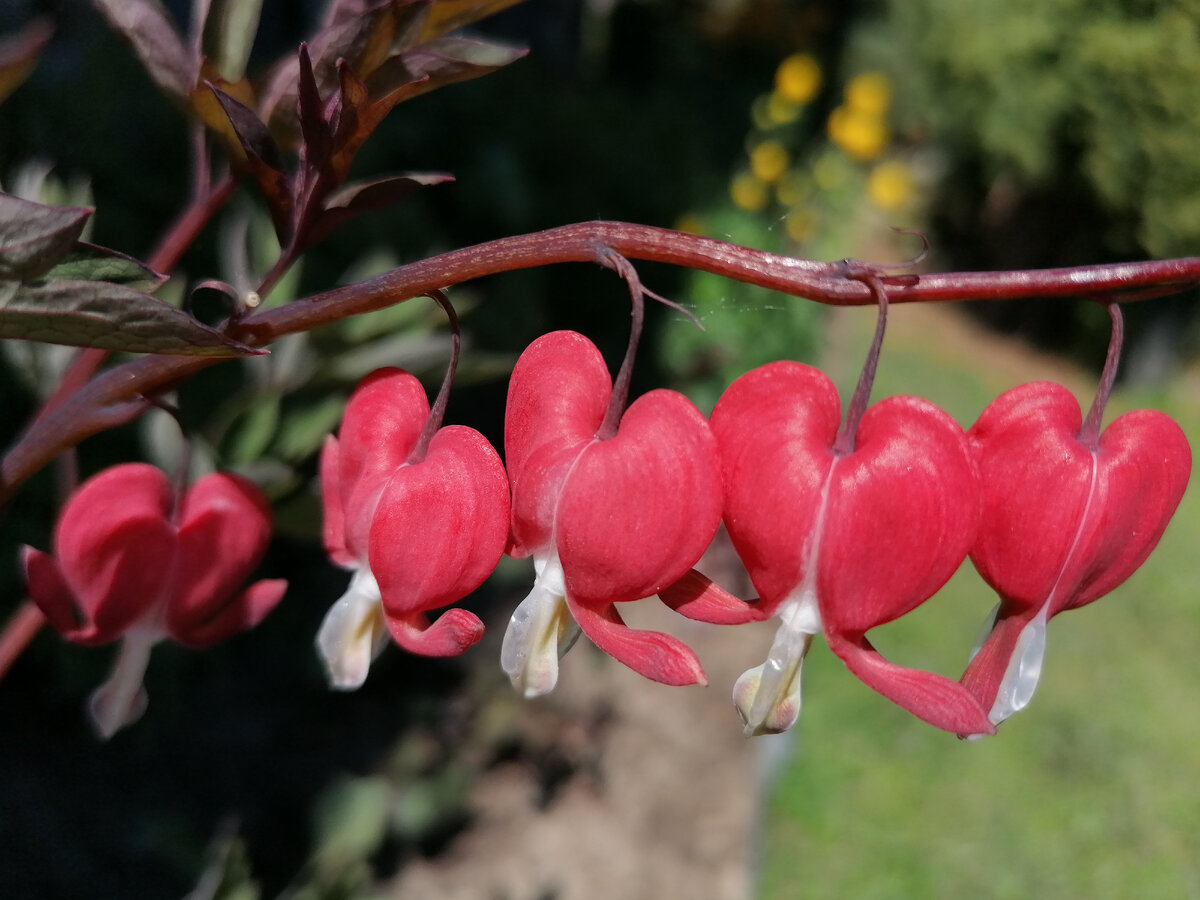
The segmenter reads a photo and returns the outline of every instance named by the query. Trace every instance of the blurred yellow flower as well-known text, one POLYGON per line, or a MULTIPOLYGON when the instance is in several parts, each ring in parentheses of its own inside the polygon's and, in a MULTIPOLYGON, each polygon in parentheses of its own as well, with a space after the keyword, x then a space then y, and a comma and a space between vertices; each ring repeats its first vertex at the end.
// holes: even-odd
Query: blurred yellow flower
POLYGON ((803 104, 809 102, 816 95, 821 83, 821 69, 815 58, 805 53, 796 53, 785 58, 776 70, 775 90, 785 100, 795 104, 803 104))
POLYGON ((780 205, 789 207, 794 206, 801 202, 808 193, 807 185, 804 179, 795 172, 790 172, 775 185, 775 198, 780 205))
POLYGON ((880 116, 849 105, 843 105, 832 111, 827 124, 827 131, 830 139, 852 157, 861 161, 868 161, 877 157, 887 145, 890 136, 887 124, 880 116))
POLYGON ((785 230, 789 238, 798 243, 802 243, 812 238, 816 231, 817 219, 811 211, 797 208, 790 210, 785 219, 785 230))
POLYGON ((795 103, 776 91, 772 91, 768 96, 765 105, 765 117, 772 126, 778 126, 790 124, 798 118, 802 108, 802 104, 795 103))
POLYGON ((867 185, 867 194, 872 203, 879 208, 886 211, 892 211, 900 208, 908 202, 913 192, 913 181, 909 167, 904 162, 888 161, 877 165, 868 176, 867 185))
POLYGON ((769 184, 777 181, 786 173, 789 162, 788 152, 778 140, 766 140, 756 145, 749 153, 751 170, 756 177, 761 181, 769 184))
POLYGON ((731 180, 729 191, 732 202, 741 209, 752 212, 760 211, 767 205, 768 199, 767 185, 751 173, 740 173, 731 180))
POLYGON ((859 112, 881 117, 890 105, 892 93, 891 83, 887 76, 879 72, 866 72, 858 75, 851 79, 845 89, 846 105, 859 112))

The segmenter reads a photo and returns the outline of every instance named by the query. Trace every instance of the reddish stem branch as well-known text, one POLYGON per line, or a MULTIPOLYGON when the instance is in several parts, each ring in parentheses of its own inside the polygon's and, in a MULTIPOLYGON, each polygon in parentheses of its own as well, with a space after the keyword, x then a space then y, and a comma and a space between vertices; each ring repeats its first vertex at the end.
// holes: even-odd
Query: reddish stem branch
POLYGON ((1123 315, 1119 305, 1111 300, 1105 300, 1104 304, 1111 320, 1111 334, 1104 365, 1093 402, 1079 434, 1079 441, 1094 452, 1098 447, 1104 413, 1116 380, 1119 367, 1124 335, 1123 315))
POLYGON ((39 608, 31 601, 25 599, 5 624, 0 634, 0 679, 4 676, 24 651, 46 622, 45 617, 39 608))
MULTIPOLYGON (((870 286, 851 277, 855 270, 850 262, 815 262, 741 247, 704 237, 647 226, 610 222, 572 224, 532 234, 504 238, 413 262, 361 283, 340 288, 246 317, 230 330, 233 337, 261 346, 285 335, 378 309, 455 284, 498 273, 556 263, 594 261, 599 246, 628 258, 661 262, 702 270, 831 305, 864 305, 876 302, 870 286)), ((1120 299, 1141 299, 1148 288, 1182 290, 1200 283, 1200 257, 1071 268, 997 272, 977 272, 881 277, 891 303, 1110 295, 1120 299)), ((0 463, 0 504, 6 502, 14 489, 56 455, 94 433, 135 417, 145 407, 130 400, 156 393, 219 361, 209 358, 156 356, 137 359, 101 373, 56 409, 38 418, 0 463)))

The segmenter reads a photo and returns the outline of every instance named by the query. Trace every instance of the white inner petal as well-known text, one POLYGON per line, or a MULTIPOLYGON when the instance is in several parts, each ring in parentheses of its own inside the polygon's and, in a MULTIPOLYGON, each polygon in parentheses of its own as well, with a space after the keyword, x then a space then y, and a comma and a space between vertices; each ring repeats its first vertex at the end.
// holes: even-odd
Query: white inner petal
POLYGON ((560 658, 571 647, 580 632, 569 612, 566 602, 565 577, 556 550, 534 554, 535 582, 531 591, 517 607, 511 617, 503 639, 501 651, 501 666, 517 691, 528 699, 550 693, 556 685, 560 658))
POLYGON ((164 636, 159 628, 145 628, 134 626, 121 640, 114 669, 107 680, 91 694, 88 703, 88 715, 98 735, 103 739, 109 739, 120 729, 136 721, 143 715, 148 703, 143 681, 153 646, 164 636))
POLYGON ((736 682, 733 695, 735 704, 744 722, 746 737, 786 731, 797 721, 801 707, 802 664, 816 635, 823 630, 813 579, 807 579, 784 603, 779 612, 780 624, 764 664, 747 671, 736 682))
POLYGON ((345 594, 332 605, 324 619, 316 637, 317 650, 325 665, 330 686, 339 690, 355 690, 365 682, 371 663, 387 644, 388 633, 382 609, 380 589, 370 569, 364 566, 355 570, 345 594))
POLYGON ((1026 706, 1031 701, 1041 674, 1046 642, 1046 629, 1050 604, 1046 603, 1021 632, 1000 685, 993 705, 989 713, 989 719, 993 725, 997 725, 1026 706))

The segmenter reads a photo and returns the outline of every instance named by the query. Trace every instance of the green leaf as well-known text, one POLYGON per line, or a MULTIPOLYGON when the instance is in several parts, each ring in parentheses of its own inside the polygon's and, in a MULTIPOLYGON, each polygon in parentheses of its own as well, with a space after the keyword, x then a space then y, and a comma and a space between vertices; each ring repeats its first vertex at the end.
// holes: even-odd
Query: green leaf
POLYGON ((261 458, 274 438, 280 421, 281 399, 278 395, 268 395, 260 398, 246 409, 236 422, 223 448, 226 458, 232 463, 244 463, 261 458))
POLYGON ((0 279, 27 280, 41 275, 70 251, 80 236, 92 210, 80 207, 55 207, 31 202, 0 191, 0 279))
POLYGON ((222 77, 232 82, 239 81, 245 73, 245 69, 258 28, 263 0, 212 0, 204 23, 202 43, 203 52, 215 65, 222 77))
POLYGON ((326 436, 336 431, 345 409, 346 397, 336 394, 326 394, 318 399, 287 411, 277 432, 274 448, 277 457, 288 461, 299 462, 314 455, 322 446, 326 436))
POLYGON ((234 341, 152 296, 122 285, 93 281, 53 280, 32 285, 7 283, 0 292, 0 338, 13 338, 129 352, 230 357, 261 354, 265 352, 234 341))
POLYGON ((134 258, 110 249, 79 241, 64 258, 52 266, 43 276, 45 280, 101 281, 123 285, 136 291, 151 292, 165 281, 166 277, 155 272, 134 258))
POLYGON ((191 70, 192 58, 165 8, 156 0, 93 0, 94 4, 114 28, 131 46, 154 82, 168 95, 180 100, 185 100, 194 79, 191 70))

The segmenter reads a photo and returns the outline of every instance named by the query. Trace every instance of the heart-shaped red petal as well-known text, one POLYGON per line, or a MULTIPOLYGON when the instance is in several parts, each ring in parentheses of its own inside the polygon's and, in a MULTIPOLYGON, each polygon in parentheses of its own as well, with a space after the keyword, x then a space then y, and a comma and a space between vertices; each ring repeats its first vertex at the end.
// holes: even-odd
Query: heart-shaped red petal
POLYGON ((270 540, 272 524, 269 504, 259 488, 241 476, 219 473, 200 478, 186 493, 180 512, 179 545, 176 567, 176 589, 167 608, 166 625, 173 639, 191 648, 209 646, 257 624, 281 598, 287 583, 280 581, 260 582, 243 592, 242 587, 264 555, 270 540))
POLYGON ((479 587, 495 567, 503 551, 508 532, 509 516, 508 482, 498 455, 484 437, 473 429, 453 425, 442 428, 434 435, 424 461, 398 467, 381 495, 370 530, 369 565, 377 580, 385 613, 411 628, 412 614, 442 607, 459 600, 479 587))
POLYGON ((940 589, 964 560, 979 526, 980 506, 977 471, 962 429, 948 414, 921 398, 891 396, 868 409, 860 423, 854 452, 835 461, 829 485, 828 509, 820 549, 818 595, 826 631, 855 636, 913 610, 940 589))
POLYGON ((1094 448, 1080 440, 1082 417, 1076 398, 1060 385, 1042 382, 1015 387, 988 406, 969 434, 980 467, 984 508, 982 526, 970 556, 981 575, 1002 597, 996 622, 961 679, 997 723, 1027 705, 1040 676, 1047 621, 1060 612, 1090 603, 1117 587, 1143 563, 1158 542, 1183 495, 1190 474, 1191 452, 1182 430, 1166 414, 1141 410, 1120 416, 1103 432, 1094 448))
POLYGON ((608 604, 640 599, 654 594, 681 578, 706 550, 720 521, 722 498, 719 460, 715 441, 706 420, 684 396, 668 390, 654 390, 637 399, 625 413, 613 438, 591 443, 580 453, 563 486, 555 521, 557 548, 564 570, 568 594, 576 603, 598 609, 608 604))
POLYGON ((1160 538, 1183 495, 1190 474, 1191 452, 1180 426, 1163 413, 1145 410, 1122 415, 1105 429, 1094 452, 1078 440, 1082 419, 1078 404, 1071 392, 1054 383, 1033 383, 1007 391, 986 409, 969 434, 979 462, 985 503, 983 524, 971 554, 978 571, 1011 608, 1035 609, 1050 601, 1050 615, 1094 601, 1123 582, 1143 563, 1160 538))
POLYGON ((601 354, 590 340, 576 332, 560 331, 538 337, 521 355, 510 378, 505 419, 505 459, 512 490, 512 542, 508 552, 515 557, 527 556, 549 542, 562 481, 582 449, 592 441, 603 420, 611 394, 611 379, 601 354))
POLYGON ((724 524, 760 598, 763 614, 772 615, 789 592, 803 580, 809 538, 814 530, 822 492, 833 460, 831 451, 840 423, 840 406, 835 387, 819 369, 786 361, 767 364, 736 379, 717 402, 710 421, 720 449, 725 489, 724 524))
POLYGON ((327 444, 322 461, 322 489, 326 508, 325 542, 336 562, 345 565, 347 559, 361 562, 366 559, 370 524, 378 498, 392 474, 409 457, 430 412, 425 389, 413 375, 396 368, 377 369, 361 381, 349 399, 335 446, 327 444), (330 502, 335 495, 341 502, 330 502))
POLYGON ((30 582, 31 599, 45 606, 46 617, 58 627, 74 620, 76 626, 62 632, 70 640, 91 645, 114 640, 157 604, 164 602, 173 585, 176 542, 175 531, 166 518, 170 508, 170 489, 165 475, 155 467, 137 462, 109 468, 85 482, 69 499, 58 520, 53 541, 61 579, 74 597, 75 611, 61 608, 65 595, 58 591, 43 595, 39 587, 46 583, 39 577, 30 582))

